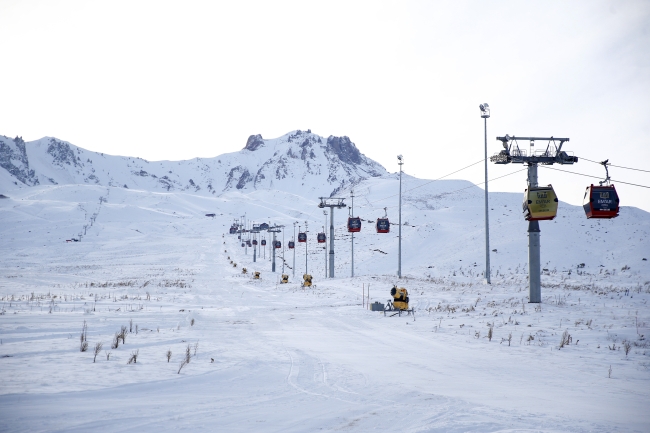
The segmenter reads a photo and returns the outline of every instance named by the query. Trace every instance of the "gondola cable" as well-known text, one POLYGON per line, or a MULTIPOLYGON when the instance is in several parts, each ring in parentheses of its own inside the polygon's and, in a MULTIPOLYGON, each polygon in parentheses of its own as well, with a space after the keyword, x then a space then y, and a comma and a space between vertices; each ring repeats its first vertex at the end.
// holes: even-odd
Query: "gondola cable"
MULTIPOLYGON (((625 167, 611 164, 607 164, 612 167, 620 168, 637 171, 645 172, 650 173, 650 170, 646 170, 635 168, 625 167)), ((583 157, 579 158, 593 163, 600 164, 601 164, 601 162, 593 161, 583 157)))
MULTIPOLYGON (((600 179, 602 177, 600 176, 588 175, 560 169, 544 166, 542 165, 541 167, 548 169, 559 171, 571 174, 579 175, 581 176, 600 179)), ((645 188, 649 188, 650 190, 650 186, 643 185, 626 182, 618 180, 610 179, 611 182, 615 182, 624 184, 634 186, 645 188)))

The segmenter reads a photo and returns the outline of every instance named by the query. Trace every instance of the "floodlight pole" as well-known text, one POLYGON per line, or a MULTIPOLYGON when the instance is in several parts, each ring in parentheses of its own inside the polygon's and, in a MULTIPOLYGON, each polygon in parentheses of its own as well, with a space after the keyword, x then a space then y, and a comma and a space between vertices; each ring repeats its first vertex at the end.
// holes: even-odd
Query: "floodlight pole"
MULTIPOLYGON (((325 260, 324 264, 325 268, 324 272, 325 274, 325 278, 327 278, 327 273, 328 275, 327 268, 327 253, 328 255, 327 248, 327 235, 326 235, 326 239, 324 247, 325 253, 325 260)), ((322 228, 323 230, 323 234, 326 234, 327 219, 327 213, 324 209, 323 212, 325 220, 325 223, 322 228)))
POLYGON ((333 221, 334 207, 330 207, 330 227, 329 250, 329 278, 334 278, 334 228, 333 221))
POLYGON ((485 168, 485 233, 486 259, 485 276, 487 285, 491 283, 490 273, 491 275, 490 263, 489 228, 488 192, 488 174, 487 139, 487 120, 490 116, 490 110, 489 105, 486 103, 480 105, 481 112, 481 116, 484 120, 484 126, 485 158, 484 162, 485 168))
MULTIPOLYGON (((562 151, 562 145, 570 140, 567 138, 518 137, 507 135, 496 139, 502 142, 504 150, 490 157, 491 161, 497 164, 506 164, 513 163, 526 164, 528 168, 527 173, 527 184, 529 188, 538 186, 538 164, 548 165, 559 164, 563 165, 577 163, 579 158, 562 151), (546 150, 540 153, 528 155, 518 147, 517 140, 528 141, 533 145, 535 141, 548 141, 546 150), (551 148, 551 141, 556 148, 551 148)), ((541 303, 541 247, 539 221, 528 221, 529 248, 528 252, 529 266, 529 303, 541 303)))
POLYGON ((285 250, 284 231, 284 227, 283 225, 282 232, 282 237, 283 241, 282 242, 282 259, 283 261, 282 272, 284 275, 285 269, 285 250))
POLYGON ((346 207, 344 200, 345 199, 332 197, 328 198, 324 197, 319 197, 321 201, 318 207, 321 208, 330 207, 330 229, 329 252, 329 278, 334 278, 335 274, 334 269, 334 228, 333 221, 334 209, 337 208, 341 209, 346 207))
MULTIPOLYGON (((352 232, 351 235, 351 276, 353 279, 354 275, 354 232, 352 232)), ((354 217, 354 189, 352 189, 351 192, 351 217, 354 217)))
POLYGON ((293 273, 293 277, 295 277, 295 270, 296 264, 295 266, 296 248, 296 243, 295 245, 296 238, 295 229, 296 231, 296 226, 297 222, 294 221, 293 225, 294 227, 294 234, 293 238, 294 242, 293 255, 293 270, 292 268, 293 273))
POLYGON ((402 199, 401 195, 402 191, 402 172, 403 158, 400 154, 398 157, 398 163, 400 171, 399 174, 399 219, 398 242, 398 278, 402 278, 401 267, 401 253, 402 231, 402 215, 401 211, 402 199))
POLYGON ((308 239, 307 235, 308 231, 308 223, 309 222, 305 221, 305 227, 306 225, 305 234, 305 274, 308 274, 308 255, 307 257, 308 249, 308 239))

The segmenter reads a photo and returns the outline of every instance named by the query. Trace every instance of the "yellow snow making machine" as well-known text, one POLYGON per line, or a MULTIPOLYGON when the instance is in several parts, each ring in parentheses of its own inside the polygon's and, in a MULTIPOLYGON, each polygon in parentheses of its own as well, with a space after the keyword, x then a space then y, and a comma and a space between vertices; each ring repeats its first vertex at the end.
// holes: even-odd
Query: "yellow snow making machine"
POLYGON ((398 288, 395 284, 390 292, 393 299, 387 301, 387 304, 384 310, 384 315, 387 312, 395 311, 395 313, 390 316, 401 315, 402 312, 406 312, 408 315, 413 314, 414 317, 415 312, 413 308, 409 308, 409 298, 407 289, 403 288, 404 287, 398 288))
POLYGON ((248 270, 247 272, 247 268, 243 267, 245 268, 242 268, 242 274, 247 274, 248 270))
POLYGON ((288 282, 289 277, 288 274, 282 274, 281 280, 280 283, 283 284, 287 284, 288 282))
POLYGON ((302 287, 311 287, 312 285, 312 276, 309 274, 304 274, 303 277, 303 282, 302 287))
POLYGON ((256 279, 260 279, 260 272, 256 271, 253 274, 253 278, 256 279))

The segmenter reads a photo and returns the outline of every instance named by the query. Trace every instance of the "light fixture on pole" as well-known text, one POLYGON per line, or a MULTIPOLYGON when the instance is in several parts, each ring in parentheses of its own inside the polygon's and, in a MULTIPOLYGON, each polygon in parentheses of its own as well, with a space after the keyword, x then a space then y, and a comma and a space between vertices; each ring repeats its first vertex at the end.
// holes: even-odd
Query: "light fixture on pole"
POLYGON ((488 204, 488 173, 487 164, 488 160, 487 153, 487 120, 490 116, 490 108, 488 103, 478 105, 481 111, 481 116, 484 120, 484 140, 485 158, 484 162, 485 166, 485 236, 486 256, 485 279, 487 284, 491 284, 490 273, 490 261, 489 238, 489 227, 488 204))
POLYGON ((399 217, 398 250, 398 278, 401 278, 402 275, 401 270, 401 244, 402 238, 401 234, 402 230, 402 219, 401 206, 402 200, 401 196, 402 190, 402 174, 403 156, 399 154, 397 157, 400 170, 399 173, 399 217))

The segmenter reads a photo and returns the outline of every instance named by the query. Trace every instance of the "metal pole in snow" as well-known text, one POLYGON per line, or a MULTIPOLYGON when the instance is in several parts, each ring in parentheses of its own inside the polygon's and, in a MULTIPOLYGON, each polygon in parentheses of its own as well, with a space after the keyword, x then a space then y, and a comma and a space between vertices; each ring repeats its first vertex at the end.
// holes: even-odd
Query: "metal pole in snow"
POLYGON ((295 277, 295 267, 296 267, 295 263, 296 247, 295 243, 296 239, 296 235, 295 230, 296 226, 296 222, 293 223, 294 229, 294 234, 293 239, 294 239, 293 258, 293 277, 295 277))
POLYGON ((276 233, 274 230, 273 234, 272 249, 273 250, 272 255, 272 272, 275 272, 276 270, 275 251, 276 233))
MULTIPOLYGON (((308 260, 307 254, 308 248, 307 249, 308 243, 308 237, 306 235, 305 243, 305 274, 307 274, 308 268, 308 264, 307 260, 308 260)), ((306 220, 305 222, 306 226, 305 236, 308 232, 307 227, 308 229, 308 224, 306 220)))
POLYGON ((282 272, 284 275, 285 269, 285 249, 284 232, 284 228, 283 226, 282 231, 283 236, 282 239, 283 239, 282 244, 282 257, 283 263, 282 272))
POLYGON ((487 164, 488 160, 487 153, 487 117, 484 117, 485 135, 485 191, 485 226, 486 248, 486 267, 485 272, 486 280, 487 284, 491 284, 490 272, 491 274, 490 265, 489 228, 488 203, 488 177, 487 164))
MULTIPOLYGON (((529 221, 528 233, 529 241, 529 303, 541 303, 541 275, 540 242, 540 230, 538 221, 529 221)), ((537 167, 537 163, 530 162, 528 166, 528 187, 538 187, 537 167)))
POLYGON ((402 200, 401 196, 402 190, 402 165, 403 163, 401 154, 398 157, 400 170, 399 175, 399 217, 398 250, 398 278, 401 278, 402 275, 401 270, 401 257, 402 227, 402 219, 401 206, 402 200))
POLYGON ((334 269, 334 230, 333 221, 334 207, 330 207, 330 237, 329 246, 330 250, 329 255, 329 278, 334 278, 335 274, 334 269))
MULTIPOLYGON (((354 232, 352 232, 351 235, 351 277, 354 277, 354 232)), ((354 217, 354 191, 352 188, 351 193, 351 211, 352 215, 350 216, 354 217)))

